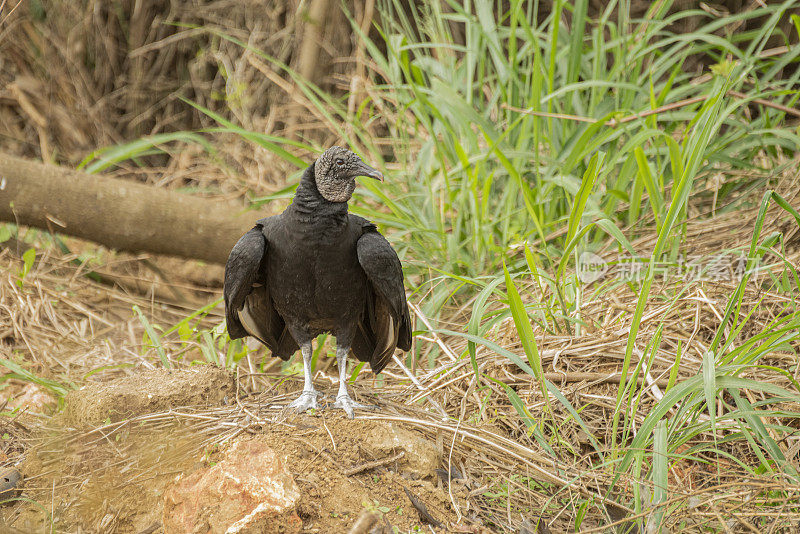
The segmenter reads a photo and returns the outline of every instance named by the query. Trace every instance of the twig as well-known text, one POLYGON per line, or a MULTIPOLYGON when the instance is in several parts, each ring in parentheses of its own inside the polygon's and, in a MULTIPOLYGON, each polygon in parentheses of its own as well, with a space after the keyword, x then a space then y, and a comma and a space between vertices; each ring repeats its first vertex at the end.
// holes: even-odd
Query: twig
MULTIPOLYGON (((800 117, 800 110, 793 108, 770 102, 766 100, 757 98, 751 100, 752 102, 781 111, 796 117, 800 117)), ((739 91, 729 90, 726 94, 742 99, 747 99, 749 98, 746 94, 738 92, 739 91)))
POLYGON ((416 305, 409 302, 408 304, 410 309, 416 314, 428 329, 437 345, 449 356, 451 360, 456 361, 460 358, 445 344, 434 330, 428 319, 416 305))
MULTIPOLYGON (((11 15, 19 6, 22 2, 22 0, 19 0, 14 7, 11 8, 11 9, 5 17, 3 17, 3 20, 0 20, 0 26, 2 26, 8 19, 11 15)), ((4 0, 2 5, 0 5, 0 12, 5 6, 5 0, 4 0)))
MULTIPOLYGON (((657 108, 626 116, 619 119, 611 119, 604 124, 612 127, 641 118, 693 104, 706 100, 707 96, 700 96, 687 99, 665 105, 657 108)), ((594 123, 600 122, 594 118, 563 114, 543 112, 515 107, 503 103, 502 107, 509 110, 536 116, 567 119, 581 122, 594 123)))
POLYGON ((335 453, 337 449, 337 447, 334 438, 325 421, 325 419, 324 414, 322 418, 323 425, 328 434, 332 444, 333 450, 335 453))
MULTIPOLYGON (((375 0, 366 0, 363 14, 360 25, 361 32, 366 37, 368 36, 374 13, 375 0)), ((365 64, 364 60, 366 44, 366 39, 359 39, 355 56, 356 60, 357 76, 359 80, 365 80, 365 64)))
POLYGON ((343 471, 343 474, 347 476, 351 476, 365 471, 388 465, 400 459, 405 455, 405 451, 401 451, 390 457, 363 463, 349 468, 343 471))
POLYGON ((451 378, 447 383, 441 383, 451 375, 463 367, 469 364, 469 360, 460 360, 460 361, 438 367, 429 372, 422 380, 426 380, 436 375, 435 380, 425 386, 428 389, 408 400, 406 404, 410 404, 424 398, 428 395, 454 381, 460 379, 460 377, 451 378))
POLYGON ((458 431, 462 421, 460 417, 454 432, 448 457, 448 493, 453 507, 456 512, 459 524, 462 520, 462 515, 459 507, 452 493, 452 474, 453 470, 452 465, 452 457, 458 431))
POLYGON ((367 534, 377 522, 379 517, 378 513, 364 509, 350 530, 348 534, 367 534))
MULTIPOLYGON (((371 416, 367 415, 361 418, 367 420, 378 420, 402 422, 424 428, 432 428, 456 433, 463 437, 472 439, 519 460, 536 472, 537 476, 550 483, 566 486, 568 482, 560 477, 546 470, 536 463, 534 459, 543 463, 553 464, 553 460, 545 458, 531 449, 517 442, 489 432, 480 430, 470 431, 463 429, 459 430, 447 424, 423 420, 411 417, 401 416, 379 415, 371 416), (481 435, 483 432, 491 435, 493 439, 489 439, 481 435)), ((593 496, 602 499, 599 495, 589 494, 593 496)))
MULTIPOLYGON (((318 62, 323 35, 322 30, 326 21, 328 12, 329 0, 311 0, 310 4, 303 17, 298 17, 294 21, 303 21, 302 30, 302 37, 298 54, 296 70, 302 79, 318 84, 321 77, 317 71, 318 62)), ((297 110, 293 110, 287 119, 285 129, 290 137, 295 130, 299 119, 297 110)), ((301 93, 299 82, 295 82, 294 92, 301 93)))
POLYGON ((503 103, 501 107, 509 110, 536 116, 551 118, 557 118, 571 120, 578 122, 595 123, 599 120, 590 117, 586 117, 567 114, 556 113, 532 110, 533 109, 526 109, 520 108, 503 103))
POLYGON ((138 534, 151 534, 156 531, 162 527, 162 523, 159 521, 157 521, 145 529, 139 532, 138 534))
POLYGON ((330 126, 330 122, 320 113, 318 109, 307 100, 302 97, 303 93, 297 90, 295 86, 285 80, 278 74, 272 71, 269 66, 254 56, 251 55, 247 57, 248 63, 258 70, 269 80, 282 90, 299 105, 321 122, 330 126))
MULTIPOLYGON (((699 96, 660 106, 654 109, 651 109, 625 116, 619 119, 611 119, 605 122, 605 125, 613 127, 649 116, 684 107, 704 101, 709 97, 706 96, 699 96)), ((517 112, 537 116, 570 120, 589 123, 596 123, 600 120, 589 117, 578 116, 566 114, 552 113, 520 108, 512 106, 503 103, 501 107, 517 112)), ((726 95, 742 99, 749 99, 754 103, 775 109, 800 118, 800 110, 799 110, 758 98, 751 99, 748 95, 734 90, 728 90, 726 95)))
POLYGON ((411 503, 416 510, 422 523, 438 528, 443 528, 444 526, 441 522, 434 518, 428 511, 426 505, 406 488, 404 487, 403 489, 411 503))
POLYGON ((606 124, 612 127, 638 119, 679 108, 701 102, 707 99, 706 95, 698 97, 694 97, 669 104, 653 109, 629 115, 618 120, 612 119, 606 122, 606 124))
POLYGON ((239 366, 237 366, 236 373, 236 389, 235 396, 236 402, 240 409, 249 416, 250 416, 253 423, 257 423, 264 424, 265 422, 261 420, 241 403, 239 392, 240 391, 239 374, 239 366))
MULTIPOLYGON (((560 382, 565 383, 570 383, 586 381, 598 383, 619 384, 622 379, 622 375, 618 373, 586 372, 548 372, 543 375, 548 381, 556 383, 560 382)), ((510 385, 522 383, 527 383, 535 381, 535 377, 527 375, 514 375, 515 381, 506 383, 510 385)), ((651 383, 661 387, 665 387, 669 384, 667 379, 658 379, 651 383)), ((642 384, 644 378, 640 375, 637 379, 638 386, 642 384)))
POLYGON ((132 59, 150 52, 175 43, 184 39, 193 38, 208 32, 207 28, 195 28, 193 29, 188 29, 175 34, 170 35, 164 38, 136 48, 128 53, 128 58, 132 59))
POLYGON ((426 393, 428 402, 439 412, 442 417, 447 417, 447 413, 438 402, 434 400, 429 396, 433 391, 420 383, 419 381, 396 355, 392 355, 395 362, 403 371, 413 384, 426 393))

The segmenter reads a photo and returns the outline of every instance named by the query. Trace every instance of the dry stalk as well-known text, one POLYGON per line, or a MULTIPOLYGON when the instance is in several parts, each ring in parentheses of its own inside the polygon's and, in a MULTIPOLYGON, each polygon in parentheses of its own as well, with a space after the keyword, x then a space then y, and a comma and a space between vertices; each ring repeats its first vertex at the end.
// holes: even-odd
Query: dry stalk
POLYGON ((351 476, 362 472, 391 464, 402 458, 405 454, 405 451, 401 451, 387 458, 385 458, 360 464, 344 470, 343 473, 347 476, 351 476))

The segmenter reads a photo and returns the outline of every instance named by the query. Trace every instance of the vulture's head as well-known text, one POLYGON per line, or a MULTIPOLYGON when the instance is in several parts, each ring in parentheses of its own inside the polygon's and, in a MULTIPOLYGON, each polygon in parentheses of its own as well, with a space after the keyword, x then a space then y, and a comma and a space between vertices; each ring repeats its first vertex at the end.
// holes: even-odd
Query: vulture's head
POLYGON ((323 153, 316 161, 314 170, 316 186, 322 196, 330 202, 348 202, 355 188, 355 177, 364 176, 382 181, 383 177, 379 171, 367 165, 354 153, 340 146, 332 146, 323 153))

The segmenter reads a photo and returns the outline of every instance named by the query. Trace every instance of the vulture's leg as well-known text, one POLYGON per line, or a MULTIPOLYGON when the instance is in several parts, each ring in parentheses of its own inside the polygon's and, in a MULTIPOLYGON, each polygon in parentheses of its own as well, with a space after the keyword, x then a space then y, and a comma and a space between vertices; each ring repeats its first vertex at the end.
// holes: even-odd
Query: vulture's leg
POLYGON ((356 402, 350 397, 346 386, 347 370, 347 356, 349 352, 349 347, 344 347, 338 344, 337 339, 337 363, 339 370, 339 388, 336 401, 333 407, 341 408, 345 411, 349 418, 353 419, 354 415, 353 411, 355 408, 366 409, 374 409, 374 406, 367 406, 356 402))
POLYGON ((303 356, 304 366, 304 386, 302 394, 296 400, 289 404, 289 408, 295 409, 296 411, 301 412, 311 409, 318 409, 317 398, 318 393, 314 388, 312 380, 312 343, 309 341, 301 345, 301 351, 303 356))

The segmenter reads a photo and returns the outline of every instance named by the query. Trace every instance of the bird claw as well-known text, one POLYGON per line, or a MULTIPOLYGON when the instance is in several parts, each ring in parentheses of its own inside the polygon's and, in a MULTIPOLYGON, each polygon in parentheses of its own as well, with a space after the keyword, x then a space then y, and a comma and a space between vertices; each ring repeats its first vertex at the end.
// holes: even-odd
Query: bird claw
POLYGON ((363 405, 353 400, 348 394, 338 396, 334 405, 334 408, 342 408, 350 419, 354 419, 354 409, 360 409, 373 410, 377 409, 377 406, 371 405, 363 405))
POLYGON ((317 400, 318 392, 311 390, 313 391, 303 391, 300 396, 288 405, 288 409, 293 409, 298 412, 303 412, 309 409, 318 409, 318 405, 317 400))

